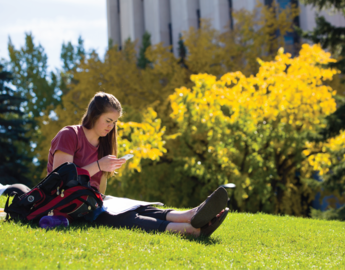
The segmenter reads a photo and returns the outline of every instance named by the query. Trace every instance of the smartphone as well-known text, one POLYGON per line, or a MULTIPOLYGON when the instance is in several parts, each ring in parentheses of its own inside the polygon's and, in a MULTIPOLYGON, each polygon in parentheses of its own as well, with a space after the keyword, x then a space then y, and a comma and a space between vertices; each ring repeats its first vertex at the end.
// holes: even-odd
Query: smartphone
POLYGON ((123 159, 128 160, 133 157, 135 156, 132 154, 128 154, 118 159, 123 159))

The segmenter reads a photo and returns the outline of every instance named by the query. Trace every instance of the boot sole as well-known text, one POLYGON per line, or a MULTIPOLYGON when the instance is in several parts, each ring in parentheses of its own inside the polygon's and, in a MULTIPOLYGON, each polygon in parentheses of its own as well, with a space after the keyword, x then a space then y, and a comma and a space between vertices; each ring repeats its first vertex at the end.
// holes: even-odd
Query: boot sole
POLYGON ((219 213, 224 209, 226 208, 228 199, 228 195, 225 189, 221 187, 220 187, 213 193, 211 195, 203 204, 203 205, 198 206, 200 207, 192 218, 191 221, 191 225, 195 228, 200 228, 206 225, 210 221, 219 213))

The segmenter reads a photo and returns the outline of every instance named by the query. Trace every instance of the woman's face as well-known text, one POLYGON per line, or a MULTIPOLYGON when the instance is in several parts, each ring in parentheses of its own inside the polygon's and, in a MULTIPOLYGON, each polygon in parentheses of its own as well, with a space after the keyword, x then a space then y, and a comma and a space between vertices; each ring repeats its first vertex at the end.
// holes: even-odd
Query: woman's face
POLYGON ((93 128, 95 132, 99 137, 103 137, 107 135, 114 127, 117 121, 120 116, 119 112, 114 109, 112 109, 107 112, 102 114, 95 123, 94 127, 93 128))

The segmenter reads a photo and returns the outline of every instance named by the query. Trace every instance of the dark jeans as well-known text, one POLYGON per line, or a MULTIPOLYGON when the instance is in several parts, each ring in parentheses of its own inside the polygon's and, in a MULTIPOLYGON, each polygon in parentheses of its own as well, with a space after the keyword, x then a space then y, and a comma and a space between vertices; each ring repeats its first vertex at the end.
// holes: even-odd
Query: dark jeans
POLYGON ((30 191, 31 189, 25 185, 21 184, 14 184, 10 186, 3 192, 3 195, 11 196, 12 192, 16 192, 19 196, 30 191))
POLYGON ((164 232, 167 226, 171 222, 166 220, 166 216, 168 212, 173 211, 172 209, 162 210, 156 208, 151 206, 142 206, 137 209, 130 211, 117 215, 111 215, 110 213, 106 212, 101 213, 94 222, 98 225, 111 227, 116 228, 126 228, 130 229, 135 228, 139 228, 149 232, 155 231, 164 232))

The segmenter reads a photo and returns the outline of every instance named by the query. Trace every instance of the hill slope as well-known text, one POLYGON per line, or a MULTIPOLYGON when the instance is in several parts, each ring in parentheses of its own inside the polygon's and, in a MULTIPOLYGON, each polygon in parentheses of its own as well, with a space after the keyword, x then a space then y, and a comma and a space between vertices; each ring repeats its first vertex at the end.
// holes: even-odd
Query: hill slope
MULTIPOLYGON (((210 239, 195 239, 166 233, 148 234, 141 231, 108 229, 109 228, 94 228, 86 224, 73 225, 68 228, 49 231, 44 230, 36 226, 25 225, 0 221, 0 269, 116 269, 120 268, 139 269, 179 269, 192 268, 196 269, 233 268, 259 269, 310 268, 332 268, 345 269, 345 234, 344 223, 337 221, 327 221, 261 214, 230 213, 220 229, 215 232, 210 239)), ((4 207, 5 197, 0 197, 0 207, 4 207)))

